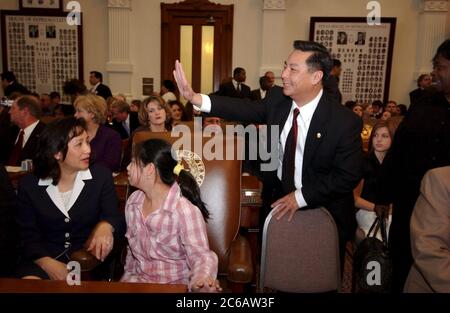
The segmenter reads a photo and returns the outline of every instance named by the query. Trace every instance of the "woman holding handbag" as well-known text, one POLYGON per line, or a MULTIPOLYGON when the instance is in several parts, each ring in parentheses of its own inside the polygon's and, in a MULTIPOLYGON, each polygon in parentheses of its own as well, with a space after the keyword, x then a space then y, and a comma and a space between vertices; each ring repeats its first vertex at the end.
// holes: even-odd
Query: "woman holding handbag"
MULTIPOLYGON (((381 166, 386 155, 390 149, 396 128, 396 124, 389 121, 380 120, 374 125, 369 142, 369 153, 365 158, 363 179, 355 190, 355 207, 359 209, 356 213, 356 218, 358 223, 358 227, 363 231, 365 236, 367 235, 369 230, 376 218, 381 212, 376 213, 379 208, 375 203, 376 195, 376 187, 379 180, 381 166)), ((392 217, 391 212, 389 212, 387 221, 386 222, 386 232, 388 233, 392 217)), ((379 232, 376 237, 381 239, 379 232)))

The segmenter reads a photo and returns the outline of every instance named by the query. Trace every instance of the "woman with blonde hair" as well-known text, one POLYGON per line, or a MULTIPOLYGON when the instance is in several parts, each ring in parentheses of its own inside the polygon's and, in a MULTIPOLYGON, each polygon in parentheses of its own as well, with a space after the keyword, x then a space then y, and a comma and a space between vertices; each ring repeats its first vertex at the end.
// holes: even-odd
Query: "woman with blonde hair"
POLYGON ((106 102, 102 97, 91 94, 80 96, 74 101, 75 113, 75 117, 84 119, 86 123, 88 139, 92 150, 91 157, 92 164, 97 164, 105 167, 114 172, 120 170, 121 148, 121 139, 119 134, 114 130, 104 126, 106 120, 107 108, 106 102))

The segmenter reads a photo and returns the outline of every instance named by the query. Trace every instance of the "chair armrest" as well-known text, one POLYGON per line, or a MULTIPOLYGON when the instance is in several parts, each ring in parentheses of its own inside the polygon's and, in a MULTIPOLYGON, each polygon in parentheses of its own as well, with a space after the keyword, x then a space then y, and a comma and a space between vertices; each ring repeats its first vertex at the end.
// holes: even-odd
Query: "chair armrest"
POLYGON ((237 283, 251 283, 253 276, 253 269, 251 253, 250 244, 246 238, 239 234, 236 239, 232 242, 230 250, 228 266, 227 271, 227 279, 232 282, 237 283))

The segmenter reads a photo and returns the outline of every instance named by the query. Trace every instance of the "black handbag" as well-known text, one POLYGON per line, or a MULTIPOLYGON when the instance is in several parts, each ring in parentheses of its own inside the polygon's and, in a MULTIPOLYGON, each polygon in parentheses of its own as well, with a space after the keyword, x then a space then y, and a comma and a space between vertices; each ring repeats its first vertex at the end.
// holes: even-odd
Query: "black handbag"
POLYGON ((387 239, 385 218, 379 218, 377 217, 370 229, 365 239, 357 246, 353 259, 353 277, 354 291, 364 293, 389 293, 391 290, 392 274, 392 262, 389 251, 387 239), (382 240, 376 238, 378 231, 381 231, 382 240))

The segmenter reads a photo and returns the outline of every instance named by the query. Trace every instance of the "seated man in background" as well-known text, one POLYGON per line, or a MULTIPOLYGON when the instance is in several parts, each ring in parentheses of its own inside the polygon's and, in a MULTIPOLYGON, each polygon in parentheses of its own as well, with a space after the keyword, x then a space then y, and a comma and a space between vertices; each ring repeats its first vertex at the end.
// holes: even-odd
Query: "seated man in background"
POLYGON ((140 126, 140 124, 137 112, 130 112, 130 106, 125 101, 117 100, 111 103, 111 112, 113 119, 111 127, 115 130, 120 134, 122 140, 129 138, 131 133, 140 126))
POLYGON ((9 158, 6 165, 15 166, 20 166, 22 160, 31 159, 35 156, 38 147, 38 141, 40 134, 45 129, 45 124, 39 121, 41 114, 40 106, 38 100, 32 96, 22 96, 15 100, 9 112, 11 118, 11 122, 18 126, 20 131, 10 138, 6 138, 7 143, 6 148, 9 152, 9 158))

